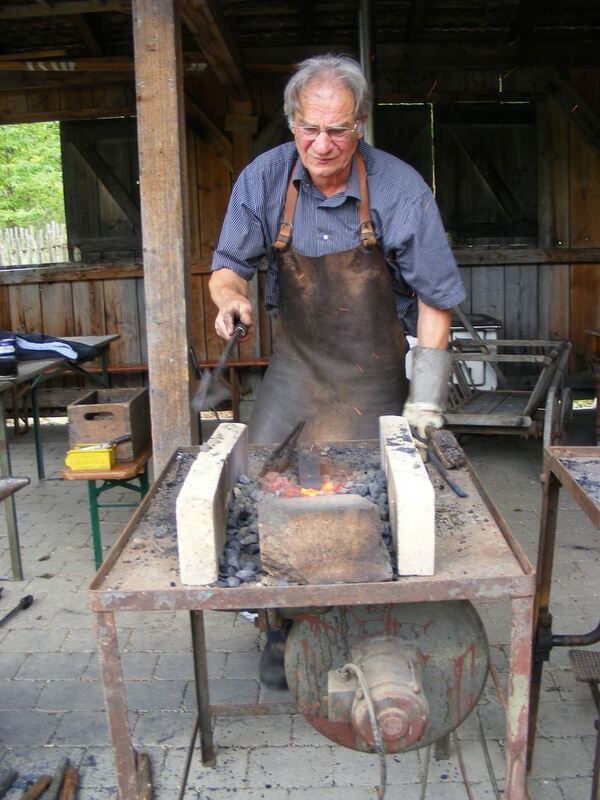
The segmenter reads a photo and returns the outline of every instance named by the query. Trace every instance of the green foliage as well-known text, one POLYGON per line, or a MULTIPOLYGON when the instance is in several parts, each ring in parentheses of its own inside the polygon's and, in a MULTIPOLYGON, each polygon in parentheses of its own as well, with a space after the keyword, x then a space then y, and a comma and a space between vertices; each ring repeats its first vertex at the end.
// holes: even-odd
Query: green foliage
POLYGON ((52 221, 63 222, 65 218, 59 131, 58 122, 15 125, 0 125, 0 228, 15 226, 25 227, 31 225, 37 227, 52 221))

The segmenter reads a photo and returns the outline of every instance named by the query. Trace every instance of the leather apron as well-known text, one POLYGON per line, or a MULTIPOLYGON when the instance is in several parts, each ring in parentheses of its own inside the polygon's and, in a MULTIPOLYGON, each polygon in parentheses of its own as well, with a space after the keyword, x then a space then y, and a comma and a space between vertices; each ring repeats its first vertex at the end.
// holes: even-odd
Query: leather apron
POLYGON ((357 222, 362 242, 355 248, 318 257, 304 256, 291 247, 294 214, 298 190, 290 178, 285 202, 284 217, 275 246, 278 250, 278 272, 280 288, 280 304, 273 351, 249 424, 249 440, 260 443, 281 443, 300 420, 306 420, 301 441, 335 441, 379 438, 378 419, 381 415, 400 414, 405 399, 406 387, 404 360, 406 344, 403 329, 396 315, 391 275, 382 251, 378 246, 370 213, 366 173, 362 156, 357 152, 356 157, 361 197, 357 222))

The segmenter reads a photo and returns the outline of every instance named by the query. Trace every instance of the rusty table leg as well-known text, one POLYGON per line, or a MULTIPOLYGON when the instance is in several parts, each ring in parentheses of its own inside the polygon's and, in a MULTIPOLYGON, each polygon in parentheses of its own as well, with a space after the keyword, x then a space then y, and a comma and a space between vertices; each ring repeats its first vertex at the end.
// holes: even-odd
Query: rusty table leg
POLYGON ((541 685, 544 662, 549 659, 552 632, 551 628, 552 618, 549 612, 550 595, 552 576, 560 483, 545 463, 542 477, 543 489, 536 571, 536 590, 533 625, 533 660, 530 693, 530 710, 527 765, 531 770, 535 738, 541 685))
POLYGON ((216 760, 210 717, 208 673, 204 622, 203 611, 190 610, 190 615, 194 664, 196 696, 198 712, 198 727, 199 731, 202 762, 204 766, 215 766, 216 760))
POLYGON ((99 659, 110 733, 112 742, 119 794, 119 800, 141 800, 144 796, 139 794, 137 775, 137 754, 132 745, 127 712, 127 703, 118 645, 118 641, 114 614, 110 612, 96 612, 94 616, 99 659))
POLYGON ((512 598, 511 605, 511 614, 512 620, 511 635, 506 742, 506 800, 528 800, 526 763, 527 747, 529 699, 529 690, 531 675, 531 643, 533 616, 533 597, 512 598))

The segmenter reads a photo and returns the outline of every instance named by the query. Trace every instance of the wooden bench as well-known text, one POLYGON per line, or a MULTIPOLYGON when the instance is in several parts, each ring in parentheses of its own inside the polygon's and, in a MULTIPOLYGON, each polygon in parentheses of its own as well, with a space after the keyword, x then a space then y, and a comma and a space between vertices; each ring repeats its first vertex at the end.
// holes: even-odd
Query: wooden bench
POLYGON ((88 484, 88 495, 94 554, 96 569, 102 564, 103 558, 100 527, 99 508, 114 507, 136 507, 138 503, 125 502, 115 503, 99 503, 98 498, 105 492, 117 486, 136 492, 140 495, 140 502, 146 495, 149 487, 148 472, 148 461, 152 452, 150 440, 139 455, 131 461, 116 464, 111 470, 96 470, 74 471, 67 469, 62 471, 61 478, 65 480, 86 480, 88 484), (96 481, 103 482, 97 487, 96 481))

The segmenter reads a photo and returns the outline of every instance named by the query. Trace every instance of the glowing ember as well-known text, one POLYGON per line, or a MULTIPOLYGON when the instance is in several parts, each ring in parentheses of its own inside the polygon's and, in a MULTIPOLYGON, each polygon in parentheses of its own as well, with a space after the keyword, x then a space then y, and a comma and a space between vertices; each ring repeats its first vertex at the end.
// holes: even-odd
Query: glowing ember
POLYGON ((330 479, 324 480, 320 489, 304 488, 298 484, 295 478, 287 476, 274 472, 268 472, 260 481, 260 487, 262 491, 269 492, 279 497, 299 497, 303 496, 310 497, 319 495, 332 494, 338 493, 346 484, 346 480, 334 481, 330 479))

